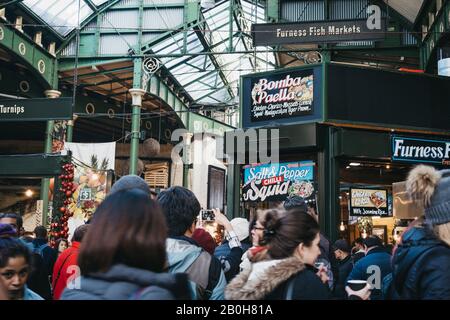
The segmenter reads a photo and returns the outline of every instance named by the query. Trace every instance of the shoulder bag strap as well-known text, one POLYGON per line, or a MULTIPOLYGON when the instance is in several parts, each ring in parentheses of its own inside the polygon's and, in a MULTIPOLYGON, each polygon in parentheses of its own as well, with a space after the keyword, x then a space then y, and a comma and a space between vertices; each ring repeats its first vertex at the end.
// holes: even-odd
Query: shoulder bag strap
POLYGON ((60 277, 62 269, 64 266, 69 257, 73 255, 74 253, 75 252, 71 252, 65 259, 61 265, 58 271, 58 273, 56 279, 54 279, 52 285, 53 289, 55 288, 56 284, 60 277))

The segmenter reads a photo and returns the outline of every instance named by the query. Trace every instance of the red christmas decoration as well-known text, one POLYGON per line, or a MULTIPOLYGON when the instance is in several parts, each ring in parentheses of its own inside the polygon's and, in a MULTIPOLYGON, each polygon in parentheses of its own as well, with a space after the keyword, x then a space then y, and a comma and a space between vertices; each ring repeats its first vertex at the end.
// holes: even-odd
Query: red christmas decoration
POLYGON ((50 243, 52 247, 56 247, 56 240, 59 238, 67 238, 69 230, 67 222, 68 220, 73 214, 67 207, 71 202, 72 193, 76 191, 77 185, 73 183, 74 173, 74 165, 70 163, 66 163, 61 166, 62 170, 61 174, 58 176, 60 185, 58 189, 60 192, 59 202, 59 208, 54 214, 53 221, 50 225, 51 228, 49 233, 50 237, 50 243))

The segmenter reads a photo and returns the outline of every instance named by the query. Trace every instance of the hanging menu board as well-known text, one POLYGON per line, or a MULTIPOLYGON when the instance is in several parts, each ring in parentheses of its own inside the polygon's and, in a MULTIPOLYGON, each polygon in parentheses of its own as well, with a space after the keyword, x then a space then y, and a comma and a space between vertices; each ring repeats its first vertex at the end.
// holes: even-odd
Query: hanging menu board
POLYGON ((383 216, 381 217, 389 216, 387 193, 388 193, 386 189, 362 189, 350 188, 350 215, 353 216, 383 216))

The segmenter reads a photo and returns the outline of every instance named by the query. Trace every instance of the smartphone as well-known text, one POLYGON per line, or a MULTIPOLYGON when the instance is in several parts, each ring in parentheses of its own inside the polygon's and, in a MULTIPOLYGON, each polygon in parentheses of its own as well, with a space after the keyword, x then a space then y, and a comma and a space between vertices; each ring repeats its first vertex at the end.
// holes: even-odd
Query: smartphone
POLYGON ((204 209, 200 211, 201 216, 203 221, 213 221, 215 220, 215 216, 213 210, 206 210, 204 209))

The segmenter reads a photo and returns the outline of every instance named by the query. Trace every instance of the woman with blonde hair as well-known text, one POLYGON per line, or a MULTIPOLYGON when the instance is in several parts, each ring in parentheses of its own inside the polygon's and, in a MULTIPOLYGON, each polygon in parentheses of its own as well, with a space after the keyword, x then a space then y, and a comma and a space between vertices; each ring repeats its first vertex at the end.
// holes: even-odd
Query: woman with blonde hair
POLYGON ((418 219, 403 233, 402 238, 395 251, 392 262, 393 266, 393 273, 385 278, 383 290, 387 299, 412 299, 416 300, 429 299, 450 300, 450 294, 450 170, 438 171, 431 166, 419 165, 410 172, 407 181, 407 190, 413 199, 420 202, 424 208, 424 217, 418 219))

